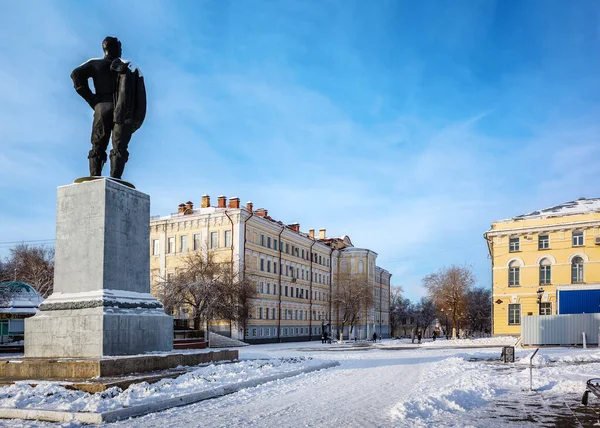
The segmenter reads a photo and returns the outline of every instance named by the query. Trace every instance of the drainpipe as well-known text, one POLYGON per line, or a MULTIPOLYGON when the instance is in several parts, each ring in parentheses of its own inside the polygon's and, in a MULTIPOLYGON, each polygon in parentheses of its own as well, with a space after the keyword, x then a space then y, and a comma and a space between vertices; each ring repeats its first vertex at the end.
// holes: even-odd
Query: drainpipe
POLYGON ((331 325, 332 321, 332 286, 333 282, 332 265, 332 259, 333 247, 331 247, 329 258, 330 263, 329 264, 330 271, 329 292, 330 290, 329 297, 329 330, 329 336, 331 339, 332 333, 332 329, 331 325))
POLYGON ((233 221, 227 211, 226 209, 224 212, 231 224, 231 257, 230 255, 231 263, 231 276, 233 273, 234 251, 234 225, 233 221))
MULTIPOLYGON (((231 246, 230 267, 230 277, 231 281, 233 281, 233 277, 234 249, 234 224, 227 210, 223 211, 231 223, 231 246)), ((232 322, 230 319, 229 322, 230 337, 232 337, 232 322)))
POLYGON ((313 291, 312 287, 313 283, 313 258, 312 249, 314 245, 315 245, 317 241, 313 239, 313 243, 311 244, 309 252, 310 252, 310 281, 309 286, 310 290, 309 311, 309 341, 313 340, 312 339, 312 307, 313 291))
POLYGON ((494 336, 494 293, 493 295, 494 289, 494 270, 493 272, 494 267, 493 250, 493 243, 491 239, 489 239, 486 232, 483 236, 486 241, 491 262, 491 314, 490 325, 491 335, 494 336))
MULTIPOLYGON (((250 216, 246 219, 244 221, 244 239, 241 253, 243 256, 242 270, 241 271, 242 275, 242 279, 245 279, 245 271, 246 267, 245 258, 245 251, 247 239, 247 222, 254 216, 254 212, 250 212, 250 216)), ((246 333, 247 321, 245 318, 243 321, 243 333, 242 335, 244 343, 246 339, 246 333)), ((233 243, 233 238, 232 241, 233 243)))
POLYGON ((383 270, 380 274, 380 280, 379 284, 380 292, 380 302, 379 307, 380 311, 379 322, 379 328, 380 326, 379 332, 379 336, 382 337, 382 306, 381 308, 382 302, 382 288, 383 290, 382 283, 383 270))
MULTIPOLYGON (((368 309, 366 304, 365 307, 365 339, 368 340, 368 309)), ((367 283, 368 283, 370 278, 369 269, 370 264, 369 261, 370 250, 367 250, 367 283)))
POLYGON ((282 290, 281 282, 282 272, 282 243, 281 238, 282 234, 285 229, 283 225, 278 237, 279 241, 279 258, 278 289, 279 287, 278 294, 278 319, 277 338, 278 342, 281 342, 281 310, 282 296, 281 298, 282 290))
POLYGON ((245 266, 246 268, 245 259, 245 251, 247 239, 247 223, 254 215, 254 211, 250 212, 250 216, 244 221, 244 238, 242 252, 244 259, 243 267, 242 271, 243 275, 242 276, 244 280, 245 278, 245 266))

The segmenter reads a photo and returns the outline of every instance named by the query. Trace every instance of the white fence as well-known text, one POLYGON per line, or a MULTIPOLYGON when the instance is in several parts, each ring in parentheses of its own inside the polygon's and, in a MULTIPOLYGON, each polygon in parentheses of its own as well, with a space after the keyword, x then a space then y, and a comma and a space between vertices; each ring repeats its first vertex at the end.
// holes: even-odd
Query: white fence
POLYGON ((582 344, 583 340, 582 333, 586 332, 587 344, 598 344, 598 336, 600 332, 600 313, 594 313, 592 314, 574 314, 556 315, 526 316, 521 318, 521 335, 523 345, 569 345, 582 344))

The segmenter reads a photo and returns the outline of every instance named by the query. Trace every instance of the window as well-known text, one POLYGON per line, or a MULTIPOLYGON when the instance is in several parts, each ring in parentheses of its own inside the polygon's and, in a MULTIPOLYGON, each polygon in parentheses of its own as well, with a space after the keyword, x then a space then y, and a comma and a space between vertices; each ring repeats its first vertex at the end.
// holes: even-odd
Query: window
POLYGON ((265 246, 265 236, 261 234, 260 237, 260 244, 261 246, 265 246))
POLYGON ((269 308, 266 308, 265 311, 265 319, 269 319, 269 308))
POLYGON ((183 253, 187 252, 188 246, 188 239, 187 235, 184 235, 180 236, 180 252, 183 253))
POLYGON ((509 286, 519 286, 520 284, 520 267, 518 263, 519 262, 513 261, 509 264, 509 286))
POLYGON ((263 307, 259 308, 259 317, 257 318, 262 319, 263 315, 263 308, 261 308, 263 307))
POLYGON ((298 320, 298 310, 295 310, 295 320, 298 320))
POLYGON ((210 237, 210 247, 213 248, 218 248, 218 232, 211 232, 210 237))
POLYGON ((260 270, 263 271, 264 271, 264 259, 261 258, 260 261, 260 270))
POLYGON ((508 307, 508 324, 511 325, 520 325, 520 318, 521 308, 520 304, 509 304, 508 307))
POLYGON ((271 237, 267 237, 267 247, 270 248, 271 248, 271 237))
POLYGON ((272 313, 272 319, 276 319, 276 310, 277 309, 273 308, 272 313))
POLYGON ((551 306, 551 302, 544 302, 539 304, 539 315, 551 315, 552 313, 551 306))
POLYGON ((539 283, 540 285, 551 284, 551 262, 546 258, 545 258, 540 261, 539 274, 539 283))
POLYGON ((583 283, 584 281, 583 270, 583 260, 581 257, 577 256, 572 259, 571 265, 572 269, 571 276, 572 276, 571 281, 573 284, 578 283, 583 283))
POLYGON ((277 262, 274 262, 273 265, 273 269, 274 273, 277 273, 277 262))
POLYGON ((358 264, 358 273, 361 274, 364 272, 364 264, 362 260, 360 260, 358 264))
POLYGON ((277 252, 278 248, 278 240, 276 239, 274 239, 274 250, 276 250, 277 252))
POLYGON ((269 260, 267 260, 267 272, 271 272, 271 261, 269 260))
POLYGON ((317 263, 322 264, 322 257, 323 256, 319 255, 319 262, 317 263))
POLYGON ((584 244, 584 236, 583 231, 579 231, 577 232, 573 232, 572 235, 572 246, 583 246, 584 244))
MULTIPOLYGON (((266 294, 270 294, 270 283, 267 283, 266 286, 266 294)), ((267 317, 268 319, 268 316, 267 317)))
POLYGON ((255 337, 256 337, 257 331, 256 327, 255 329, 254 327, 252 330, 252 336, 255 337))
POLYGON ((304 260, 305 256, 305 252, 303 248, 301 252, 301 256, 304 260))
POLYGON ((200 234, 198 233, 193 235, 193 249, 194 251, 198 251, 200 249, 201 241, 200 234))
POLYGON ((539 235, 538 238, 538 248, 539 250, 548 249, 549 247, 549 235, 545 234, 547 235, 539 235))
POLYGON ((288 294, 288 286, 285 286, 285 295, 287 298, 288 294))
POLYGON ((152 254, 156 256, 159 255, 160 251, 160 243, 159 239, 154 239, 153 242, 153 252, 152 254))
POLYGON ((289 245, 290 244, 286 243, 286 253, 290 254, 289 253, 289 245))
POLYGON ((520 239, 521 238, 517 237, 512 238, 511 236, 509 243, 509 251, 511 252, 515 252, 520 251, 520 239))
POLYGON ((173 237, 169 237, 168 240, 167 253, 169 254, 173 254, 175 251, 175 238, 173 237))
POLYGON ((225 236, 225 247, 227 247, 227 248, 232 246, 232 234, 231 230, 226 230, 225 233, 224 238, 225 236))
POLYGON ((260 282, 259 292, 262 293, 264 293, 264 283, 262 282, 260 282))

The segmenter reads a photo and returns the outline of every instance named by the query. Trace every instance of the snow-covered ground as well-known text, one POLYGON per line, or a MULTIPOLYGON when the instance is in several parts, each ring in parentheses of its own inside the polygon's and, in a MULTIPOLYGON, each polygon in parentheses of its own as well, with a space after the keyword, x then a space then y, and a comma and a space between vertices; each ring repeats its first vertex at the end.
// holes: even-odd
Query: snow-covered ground
MULTIPOLYGON (((342 363, 338 367, 272 382, 215 399, 119 422, 115 426, 140 427, 280 427, 287 426, 332 427, 397 426, 401 427, 450 426, 454 427, 525 426, 578 426, 577 418, 594 419, 600 400, 590 396, 590 410, 583 409, 578 403, 584 390, 587 378, 600 377, 600 349, 542 348, 534 359, 533 380, 534 392, 529 392, 529 359, 534 350, 517 350, 517 363, 511 364, 499 363, 500 345, 515 343, 512 337, 474 340, 426 342, 414 347, 410 340, 392 340, 379 342, 367 348, 316 342, 263 345, 255 345, 240 349, 241 363, 208 367, 189 375, 187 380, 168 381, 175 386, 157 385, 139 385, 112 398, 100 399, 96 396, 73 392, 73 398, 66 397, 59 391, 58 398, 46 397, 64 408, 86 410, 113 408, 139 399, 147 401, 205 387, 197 379, 204 378, 208 382, 225 382, 229 375, 234 382, 242 376, 260 376, 273 374, 275 370, 295 369, 300 364, 316 364, 325 360, 336 360, 342 363), (477 343, 483 348, 473 348, 477 343)), ((41 395, 57 386, 41 385, 38 395, 26 388, 20 398, 8 397, 18 386, 0 388, 0 406, 33 403, 39 408, 41 395)), ((2 421, 5 426, 50 426, 42 422, 2 421)))

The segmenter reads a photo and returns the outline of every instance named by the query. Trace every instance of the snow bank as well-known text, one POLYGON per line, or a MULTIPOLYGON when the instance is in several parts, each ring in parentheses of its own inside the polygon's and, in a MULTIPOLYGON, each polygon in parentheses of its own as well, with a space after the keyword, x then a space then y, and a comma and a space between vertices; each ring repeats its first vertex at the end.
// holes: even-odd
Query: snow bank
POLYGON ((151 385, 145 382, 132 385, 124 391, 115 386, 103 392, 94 394, 66 389, 55 382, 42 382, 33 387, 24 382, 18 382, 12 385, 0 388, 0 407, 13 408, 30 408, 79 412, 102 412, 179 396, 223 386, 311 367, 323 362, 307 357, 246 361, 228 364, 209 365, 187 373, 173 379, 164 379, 151 385))

